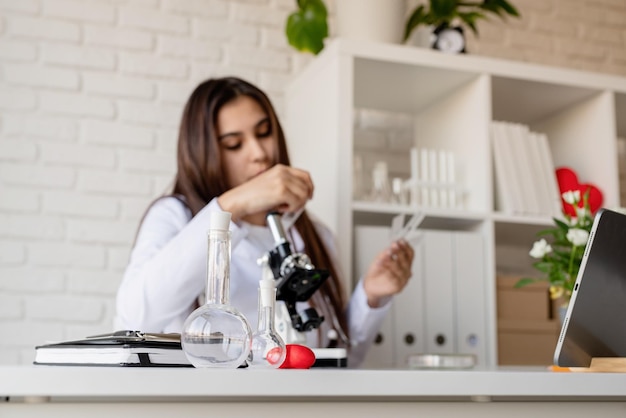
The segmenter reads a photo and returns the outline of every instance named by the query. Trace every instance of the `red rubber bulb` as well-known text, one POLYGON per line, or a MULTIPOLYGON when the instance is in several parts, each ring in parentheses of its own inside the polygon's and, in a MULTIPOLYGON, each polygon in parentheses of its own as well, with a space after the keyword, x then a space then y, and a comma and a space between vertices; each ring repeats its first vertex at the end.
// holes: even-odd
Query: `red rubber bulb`
POLYGON ((286 357, 279 369, 309 369, 315 362, 315 354, 311 349, 303 345, 295 344, 286 344, 286 357))

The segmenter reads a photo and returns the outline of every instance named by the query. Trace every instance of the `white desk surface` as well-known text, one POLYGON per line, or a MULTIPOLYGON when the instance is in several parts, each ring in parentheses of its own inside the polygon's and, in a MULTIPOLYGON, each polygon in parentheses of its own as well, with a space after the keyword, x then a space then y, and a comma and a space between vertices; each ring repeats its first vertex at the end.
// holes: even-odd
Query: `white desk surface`
POLYGON ((100 416, 116 412, 114 407, 124 407, 126 413, 136 412, 133 408, 155 416, 171 416, 185 411, 187 417, 202 416, 209 404, 212 411, 230 416, 248 416, 265 411, 258 416, 286 417, 299 416, 315 416, 346 411, 364 416, 381 416, 385 408, 394 407, 394 416, 415 416, 416 411, 454 416, 496 416, 507 411, 509 417, 513 405, 520 414, 539 416, 549 412, 550 416, 626 416, 626 373, 560 373, 537 369, 503 369, 487 371, 350 370, 342 369, 282 370, 232 370, 210 369, 25 366, 0 366, 0 416, 29 416, 40 413, 49 416, 100 416), (90 410, 89 405, 98 405, 90 410))
POLYGON ((486 371, 357 370, 335 369, 288 370, 240 370, 167 368, 66 367, 58 366, 0 366, 0 396, 27 396, 117 398, 183 397, 207 400, 230 397, 242 400, 256 398, 287 398, 291 400, 304 400, 312 398, 342 399, 373 398, 414 399, 440 397, 505 397, 540 398, 547 400, 552 398, 615 397, 626 401, 626 373, 562 373, 531 369, 517 369, 486 371))

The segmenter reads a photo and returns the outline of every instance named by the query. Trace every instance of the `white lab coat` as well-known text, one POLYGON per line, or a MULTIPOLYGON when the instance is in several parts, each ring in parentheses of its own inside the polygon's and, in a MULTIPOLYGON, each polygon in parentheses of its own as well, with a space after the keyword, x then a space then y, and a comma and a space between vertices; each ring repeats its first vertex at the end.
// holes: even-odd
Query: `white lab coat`
MULTIPOLYGON (((116 300, 116 328, 139 330, 146 332, 181 332, 184 321, 193 310, 196 301, 200 295, 204 295, 206 284, 207 233, 211 211, 222 210, 215 198, 193 218, 188 208, 178 198, 166 197, 157 201, 149 208, 140 227, 116 300)), ((231 261, 230 304, 239 309, 248 320, 254 331, 257 323, 258 295, 257 291, 262 269, 257 264, 258 258, 274 247, 274 241, 269 228, 256 226, 245 223, 236 224, 231 221, 231 261)), ((347 310, 351 345, 348 361, 349 367, 357 367, 362 361, 390 306, 389 302, 378 308, 369 308, 361 281, 359 281, 350 299, 347 310)), ((319 222, 314 222, 320 236, 332 256, 337 253, 334 240, 330 231, 319 222)), ((285 234, 292 239, 292 251, 303 251, 303 243, 296 229, 290 227, 285 234)), ((307 332, 307 345, 314 347, 324 347, 327 341, 318 341, 318 331, 307 332)), ((328 317, 323 324, 321 335, 325 336, 332 323, 328 317)), ((298 312, 305 306, 306 302, 299 302, 297 306, 298 312)))

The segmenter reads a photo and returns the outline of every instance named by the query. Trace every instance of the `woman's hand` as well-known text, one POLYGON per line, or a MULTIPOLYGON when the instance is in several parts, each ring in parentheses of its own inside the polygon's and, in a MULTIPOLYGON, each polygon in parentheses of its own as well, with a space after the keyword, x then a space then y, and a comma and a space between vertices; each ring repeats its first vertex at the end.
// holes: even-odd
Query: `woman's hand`
POLYGON ((266 212, 272 210, 277 210, 283 213, 295 212, 303 207, 313 195, 314 186, 309 173, 303 170, 281 164, 277 164, 246 182, 227 191, 217 199, 222 209, 231 213, 234 221, 259 215, 260 219, 264 219, 266 212))
POLYGON ((383 298, 396 294, 403 290, 411 276, 411 269, 414 256, 414 251, 411 245, 405 240, 399 240, 392 243, 390 247, 379 253, 370 266, 364 278, 363 286, 367 295, 368 303, 370 307, 378 307, 383 298))

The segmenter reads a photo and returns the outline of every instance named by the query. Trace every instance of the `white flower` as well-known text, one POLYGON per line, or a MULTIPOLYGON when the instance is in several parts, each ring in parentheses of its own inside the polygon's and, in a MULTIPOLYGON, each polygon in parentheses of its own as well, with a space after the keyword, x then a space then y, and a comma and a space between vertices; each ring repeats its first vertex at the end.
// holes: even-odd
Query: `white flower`
POLYGON ((574 246, 579 247, 583 245, 587 244, 587 240, 589 237, 589 233, 583 229, 577 228, 573 228, 568 231, 566 236, 568 241, 572 243, 574 246))
POLYGON ((579 189, 574 191, 570 190, 571 191, 564 192, 562 195, 563 200, 567 203, 571 205, 573 205, 579 202, 580 200, 580 193, 579 189))
POLYGON ((551 252, 552 250, 551 246, 549 245, 545 239, 540 239, 542 240, 537 241, 534 243, 532 248, 529 253, 531 257, 539 259, 544 257, 546 254, 551 252))
POLYGON ((586 207, 580 207, 576 206, 575 209, 578 218, 584 218, 591 215, 590 214, 586 207))

